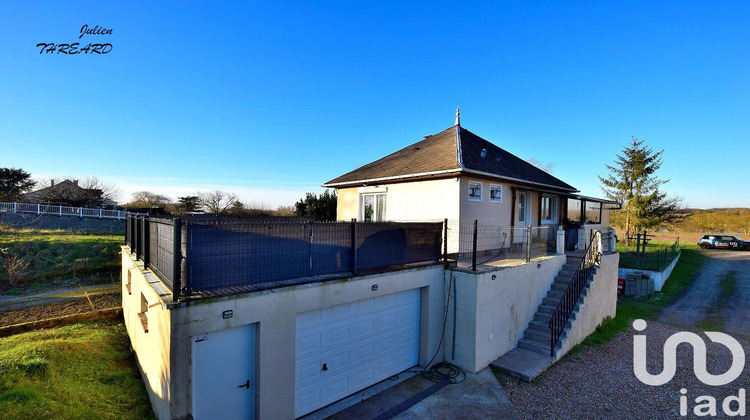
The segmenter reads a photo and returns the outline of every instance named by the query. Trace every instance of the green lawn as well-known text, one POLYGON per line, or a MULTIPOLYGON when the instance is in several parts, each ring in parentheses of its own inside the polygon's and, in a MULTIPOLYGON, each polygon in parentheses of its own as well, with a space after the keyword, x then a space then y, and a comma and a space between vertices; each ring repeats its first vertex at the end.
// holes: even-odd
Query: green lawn
MULTIPOLYGON (((631 246, 627 246, 622 242, 617 244, 616 249, 620 254, 620 268, 627 268, 660 271, 670 264, 679 253, 680 250, 673 247, 674 242, 666 241, 655 241, 651 240, 646 248, 645 253, 638 253, 637 248, 634 242, 631 246)), ((695 248, 694 244, 689 244, 687 247, 680 243, 680 248, 695 248)))
POLYGON ((4 249, 0 271, 0 288, 9 285, 10 275, 7 268, 8 259, 12 257, 20 259, 23 264, 18 285, 30 282, 37 282, 62 277, 85 277, 111 282, 110 273, 115 277, 120 263, 119 259, 120 245, 124 243, 124 236, 119 235, 84 234, 61 230, 17 229, 5 227, 0 229, 0 248, 4 249))
POLYGON ((57 328, 24 333, 0 339, 0 417, 15 419, 57 418, 66 419, 145 419, 154 418, 148 397, 133 357, 128 349, 128 338, 123 324, 114 321, 75 324, 57 328))
POLYGON ((582 344, 586 345, 599 345, 607 342, 618 333, 626 330, 634 319, 649 319, 656 315, 661 308, 674 302, 692 283, 705 257, 697 250, 696 246, 682 248, 682 254, 671 275, 661 290, 649 298, 634 298, 618 297, 616 318, 606 320, 597 330, 594 334, 590 335, 582 344))

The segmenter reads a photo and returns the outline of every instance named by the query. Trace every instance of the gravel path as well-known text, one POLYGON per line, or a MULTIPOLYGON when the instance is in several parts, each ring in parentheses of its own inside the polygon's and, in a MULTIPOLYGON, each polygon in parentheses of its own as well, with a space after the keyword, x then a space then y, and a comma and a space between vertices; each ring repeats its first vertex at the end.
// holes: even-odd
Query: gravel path
POLYGON ((723 331, 729 334, 740 334, 750 336, 750 252, 746 251, 714 250, 707 250, 702 252, 708 258, 689 291, 672 305, 664 309, 658 319, 661 322, 673 325, 695 326, 708 317, 717 317, 721 319, 721 326, 723 331), (735 289, 724 293, 730 295, 725 299, 719 299, 722 289, 721 281, 732 272, 736 280, 735 289))
MULTIPOLYGON (((687 388, 688 401, 694 401, 698 395, 710 395, 717 398, 719 414, 724 396, 731 394, 737 395, 738 388, 750 388, 750 370, 746 369, 742 376, 729 385, 721 387, 710 387, 697 380, 692 372, 692 354, 682 346, 678 352, 677 373, 671 382, 659 387, 651 387, 640 382, 633 373, 633 336, 636 332, 631 329, 602 346, 586 348, 578 354, 568 356, 532 383, 527 383, 504 377, 503 387, 520 417, 524 419, 556 418, 563 419, 629 419, 686 418, 679 415, 679 389, 687 388)), ((648 371, 655 374, 662 372, 662 345, 670 335, 687 329, 651 321, 645 331, 648 338, 648 371)), ((708 371, 715 374, 725 372, 731 364, 728 350, 720 345, 707 342, 708 356, 708 371)), ((750 349, 750 339, 736 336, 745 349, 750 349)), ((692 413, 692 403, 688 412, 692 413)))
POLYGON ((526 383, 506 376, 502 377, 503 386, 519 416, 524 419, 552 418, 575 419, 696 418, 693 414, 696 396, 709 395, 717 399, 717 416, 712 418, 727 418, 722 412, 722 400, 729 395, 737 395, 740 388, 750 389, 750 369, 746 369, 738 379, 725 386, 713 387, 703 384, 694 376, 692 352, 689 345, 681 345, 678 350, 677 373, 671 381, 663 386, 653 387, 641 383, 633 374, 633 335, 647 334, 648 371, 653 375, 662 372, 664 343, 669 336, 680 331, 692 331, 703 337, 707 345, 707 368, 709 373, 717 374, 725 372, 732 362, 728 348, 711 342, 694 326, 701 322, 703 316, 719 314, 729 334, 741 343, 747 355, 750 348, 750 303, 750 252, 706 252, 709 257, 692 288, 679 300, 664 311, 659 321, 649 321, 645 331, 638 333, 631 328, 602 346, 585 348, 576 354, 570 354, 532 383, 526 383), (737 286, 728 303, 715 311, 715 305, 720 292, 720 278, 730 271, 737 271, 737 286), (680 417, 680 391, 684 387, 687 391, 688 417, 680 417))
MULTIPOLYGON (((69 315, 91 312, 92 310, 88 300, 84 297, 67 298, 63 301, 28 307, 21 309, 0 312, 0 327, 21 323, 42 320, 69 315)), ((98 310, 119 307, 121 306, 121 296, 119 292, 116 293, 102 293, 90 296, 94 307, 98 310)))

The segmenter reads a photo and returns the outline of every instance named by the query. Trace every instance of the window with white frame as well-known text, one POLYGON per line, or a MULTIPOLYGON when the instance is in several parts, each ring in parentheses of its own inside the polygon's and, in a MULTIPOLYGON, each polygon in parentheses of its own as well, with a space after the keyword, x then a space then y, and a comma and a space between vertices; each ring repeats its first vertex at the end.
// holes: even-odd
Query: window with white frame
POLYGON ((550 223, 557 221, 557 197, 549 195, 543 195, 541 205, 542 221, 550 223))
POLYGON ((502 203, 502 185, 490 184, 490 196, 489 201, 492 203, 502 203))
POLYGON ((367 222, 374 222, 385 221, 386 199, 386 194, 363 194, 362 196, 360 220, 367 222))
POLYGON ((470 181, 468 184, 468 195, 469 201, 480 202, 482 201, 482 183, 478 182, 470 181))

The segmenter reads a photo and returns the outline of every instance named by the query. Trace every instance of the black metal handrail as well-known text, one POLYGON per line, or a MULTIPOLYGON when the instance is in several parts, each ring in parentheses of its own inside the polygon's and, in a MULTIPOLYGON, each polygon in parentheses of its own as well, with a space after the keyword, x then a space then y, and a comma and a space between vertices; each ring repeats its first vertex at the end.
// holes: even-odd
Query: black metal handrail
POLYGON ((550 356, 554 358, 554 349, 567 322, 576 305, 594 265, 600 262, 601 254, 600 246, 601 236, 601 231, 595 231, 590 243, 580 264, 573 276, 557 307, 553 313, 549 322, 549 327, 551 331, 550 356))

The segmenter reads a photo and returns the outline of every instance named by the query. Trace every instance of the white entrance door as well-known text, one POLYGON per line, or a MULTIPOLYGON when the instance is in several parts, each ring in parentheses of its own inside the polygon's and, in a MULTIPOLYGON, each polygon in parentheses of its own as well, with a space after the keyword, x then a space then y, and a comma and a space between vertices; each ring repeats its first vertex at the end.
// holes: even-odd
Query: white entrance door
POLYGON ((524 227, 530 224, 530 211, 528 199, 529 197, 527 192, 518 192, 517 213, 517 227, 524 227))
POLYGON ((301 416, 339 400, 418 364, 419 351, 420 289, 408 291, 298 314, 296 324, 295 411, 295 416, 301 416))
POLYGON ((193 416, 196 420, 209 419, 253 419, 255 415, 255 395, 256 391, 255 376, 255 324, 251 324, 194 337, 192 345, 193 369, 192 386, 193 416))
MULTIPOLYGON (((526 192, 518 192, 517 196, 516 211, 516 228, 524 228, 531 224, 530 217, 530 209, 529 194, 526 192)), ((517 235, 515 235, 516 241, 514 242, 526 242, 526 233, 525 229, 519 229, 517 235)))

